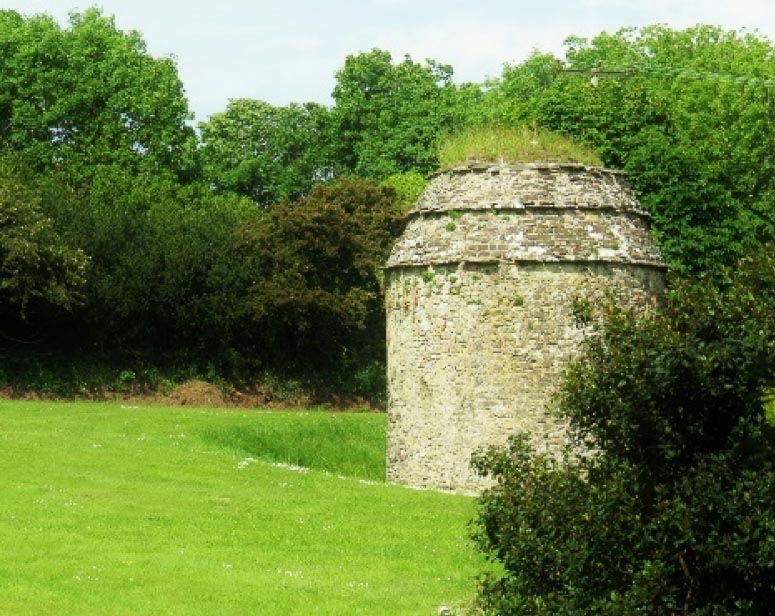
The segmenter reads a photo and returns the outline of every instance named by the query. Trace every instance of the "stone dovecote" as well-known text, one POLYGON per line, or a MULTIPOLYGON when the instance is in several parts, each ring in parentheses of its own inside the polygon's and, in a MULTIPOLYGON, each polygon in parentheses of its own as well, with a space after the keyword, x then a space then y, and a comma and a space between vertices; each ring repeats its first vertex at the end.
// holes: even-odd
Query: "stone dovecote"
POLYGON ((472 452, 490 444, 502 444, 517 430, 528 431, 540 447, 559 447, 565 433, 546 409, 563 368, 578 349, 583 332, 574 321, 572 308, 581 299, 592 300, 610 288, 625 303, 650 304, 664 291, 664 265, 648 229, 648 220, 620 172, 571 164, 500 164, 469 164, 435 175, 408 216, 406 229, 393 248, 386 267, 388 363, 388 480, 408 485, 471 492, 479 491, 485 484, 469 467, 472 452))

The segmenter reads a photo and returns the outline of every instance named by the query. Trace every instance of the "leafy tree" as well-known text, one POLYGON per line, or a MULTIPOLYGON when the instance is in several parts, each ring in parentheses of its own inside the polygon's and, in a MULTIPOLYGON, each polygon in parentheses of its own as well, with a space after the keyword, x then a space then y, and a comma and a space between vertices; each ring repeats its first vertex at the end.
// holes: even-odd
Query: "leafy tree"
POLYGON ((92 261, 87 289, 88 302, 84 316, 91 340, 120 349, 137 349, 159 353, 176 351, 211 356, 236 346, 247 310, 248 281, 238 255, 238 228, 260 215, 251 200, 233 194, 217 195, 202 184, 180 185, 174 178, 160 174, 137 175, 119 167, 105 166, 98 170, 92 188, 85 198, 75 203, 77 210, 68 214, 92 261))
POLYGON ((553 86, 558 76, 558 71, 561 67, 560 61, 551 54, 534 51, 526 61, 518 65, 504 64, 500 78, 486 81, 484 92, 479 98, 478 104, 473 104, 468 107, 467 124, 475 126, 508 126, 531 125, 537 123, 542 119, 536 101, 553 86))
POLYGON ((293 199, 305 195, 315 183, 332 177, 335 167, 332 161, 330 127, 330 113, 326 107, 312 103, 275 107, 262 101, 239 99, 230 101, 226 111, 213 115, 208 122, 200 124, 202 144, 199 153, 204 179, 220 190, 230 190, 249 197, 262 206, 284 199, 293 199))
POLYGON ((26 317, 32 304, 53 305, 68 309, 81 302, 87 264, 86 254, 67 244, 56 231, 51 219, 44 214, 40 194, 14 171, 10 163, 3 160, 0 164, 0 312, 8 317, 10 313, 26 317))
POLYGON ((150 57, 138 32, 125 33, 117 30, 113 20, 104 16, 95 8, 81 13, 73 13, 68 28, 61 28, 51 17, 40 15, 25 18, 12 11, 0 11, 0 147, 24 153, 27 162, 39 170, 58 168, 66 171, 76 181, 88 180, 93 165, 115 163, 135 169, 169 169, 184 175, 191 171, 194 133, 186 124, 190 116, 186 99, 173 60, 150 57))
POLYGON ((478 457, 478 468, 499 480, 481 499, 476 535, 480 548, 504 565, 505 574, 484 581, 480 598, 487 614, 771 614, 775 598, 775 513, 775 427, 767 423, 764 403, 772 385, 775 360, 775 260, 771 254, 743 260, 721 289, 701 282, 678 284, 669 295, 665 309, 643 316, 611 305, 603 311, 596 334, 588 338, 583 356, 570 367, 559 398, 559 415, 568 423, 573 445, 562 460, 535 451, 524 437, 514 437, 508 450, 493 450, 478 457))
POLYGON ((391 175, 382 182, 395 190, 398 198, 404 210, 409 210, 414 206, 428 183, 428 181, 423 175, 416 171, 408 171, 403 173, 391 175))
POLYGON ((338 73, 333 95, 336 104, 333 113, 338 133, 339 159, 346 169, 360 176, 381 180, 391 175, 413 170, 423 174, 433 171, 437 167, 436 146, 440 134, 455 128, 458 121, 457 91, 452 81, 452 68, 429 60, 423 65, 416 63, 407 55, 399 64, 394 64, 390 52, 374 49, 369 52, 348 56, 343 67, 338 73))
POLYGON ((520 65, 506 66, 500 79, 491 83, 481 106, 471 119, 505 123, 533 123, 568 134, 595 147, 609 166, 625 169, 644 206, 653 214, 653 227, 665 257, 673 268, 686 273, 714 271, 772 238, 775 228, 770 206, 775 192, 772 149, 775 138, 775 112, 771 102, 775 89, 775 68, 771 60, 775 50, 769 41, 754 34, 740 34, 705 25, 677 32, 660 25, 637 30, 626 29, 613 34, 604 33, 591 40, 569 37, 565 63, 540 53, 520 65), (596 87, 590 83, 590 70, 621 70, 618 78, 600 77, 596 87), (586 75, 567 73, 559 69, 587 71, 586 75))
POLYGON ((347 358, 381 358, 384 347, 383 325, 384 317, 380 271, 399 229, 400 210, 395 193, 391 188, 361 179, 340 178, 332 183, 315 187, 307 197, 297 201, 284 201, 272 206, 261 219, 248 223, 242 231, 242 250, 254 282, 249 291, 254 326, 263 354, 283 363, 330 368, 338 366, 347 358))

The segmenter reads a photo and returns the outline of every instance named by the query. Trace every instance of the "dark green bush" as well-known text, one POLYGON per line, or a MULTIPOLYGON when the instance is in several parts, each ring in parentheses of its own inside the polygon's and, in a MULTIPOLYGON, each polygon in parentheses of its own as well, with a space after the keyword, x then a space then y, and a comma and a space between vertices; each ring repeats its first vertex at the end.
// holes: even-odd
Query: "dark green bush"
POLYGON ((8 160, 0 160, 0 315, 4 315, 5 319, 19 316, 26 317, 29 308, 35 309, 40 306, 56 306, 69 309, 83 301, 83 289, 88 259, 84 253, 66 242, 57 231, 53 220, 46 215, 41 194, 15 171, 8 160))
POLYGON ((362 367, 374 359, 384 360, 384 313, 381 283, 381 269, 400 227, 400 209, 395 192, 390 187, 359 179, 339 179, 329 184, 316 187, 308 196, 298 201, 284 201, 270 207, 261 219, 248 223, 243 229, 241 250, 252 281, 248 296, 251 303, 251 325, 261 352, 276 366, 291 364, 328 371, 352 364, 354 358, 362 367))
POLYGON ((775 370, 775 260, 769 255, 743 260, 721 288, 698 282, 677 284, 670 293, 665 308, 644 316, 610 305, 596 318, 596 333, 588 338, 583 355, 569 369, 559 397, 559 415, 568 423, 572 443, 562 460, 536 453, 523 436, 512 439, 509 449, 484 453, 475 460, 478 469, 498 480, 481 498, 475 534, 479 547, 504 566, 505 573, 482 581, 480 601, 487 614, 775 614, 775 438, 764 408, 775 370))

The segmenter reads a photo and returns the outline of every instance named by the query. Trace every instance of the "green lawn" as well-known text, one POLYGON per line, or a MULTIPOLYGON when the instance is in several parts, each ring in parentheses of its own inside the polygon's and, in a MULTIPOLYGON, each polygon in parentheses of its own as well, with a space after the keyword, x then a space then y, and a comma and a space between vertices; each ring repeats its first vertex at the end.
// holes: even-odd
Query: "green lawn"
POLYGON ((290 413, 205 409, 131 408, 122 405, 0 401, 0 614, 139 615, 355 614, 386 615, 436 614, 440 605, 461 606, 474 595, 475 577, 485 566, 468 541, 467 524, 474 514, 473 499, 384 485, 385 416, 376 414, 290 413), (298 469, 300 463, 318 470, 298 469))

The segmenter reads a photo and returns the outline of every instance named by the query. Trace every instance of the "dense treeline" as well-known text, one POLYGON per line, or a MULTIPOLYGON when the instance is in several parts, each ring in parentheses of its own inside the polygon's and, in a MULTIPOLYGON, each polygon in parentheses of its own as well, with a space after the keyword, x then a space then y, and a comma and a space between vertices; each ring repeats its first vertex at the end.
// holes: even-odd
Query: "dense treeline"
POLYGON ((775 74, 772 43, 760 37, 703 26, 680 32, 662 27, 600 35, 592 41, 570 38, 564 60, 538 53, 484 85, 453 83, 453 68, 433 61, 395 60, 381 49, 349 56, 336 76, 332 108, 312 103, 273 106, 257 100, 236 100, 193 130, 188 104, 173 61, 150 56, 139 33, 122 31, 96 9, 73 15, 66 28, 45 16, 24 17, 10 10, 0 12, 0 384, 20 380, 37 387, 128 384, 167 375, 201 374, 234 382, 255 379, 260 372, 318 380, 343 391, 374 396, 381 392, 384 337, 379 267, 400 227, 401 211, 422 186, 423 176, 437 169, 439 140, 466 127, 530 125, 556 131, 597 148, 606 165, 626 169, 645 207, 652 211, 655 233, 671 266, 681 273, 722 272, 720 268, 773 237, 775 74), (591 70, 621 70, 623 76, 590 80, 591 70), (109 366, 108 377, 93 374, 94 366, 109 366))

